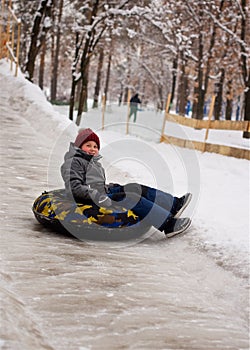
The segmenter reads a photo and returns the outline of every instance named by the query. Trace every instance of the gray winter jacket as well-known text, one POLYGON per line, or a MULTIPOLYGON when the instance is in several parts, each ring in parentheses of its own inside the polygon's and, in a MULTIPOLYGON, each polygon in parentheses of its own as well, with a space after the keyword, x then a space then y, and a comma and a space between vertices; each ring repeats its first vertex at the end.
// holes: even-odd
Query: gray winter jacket
POLYGON ((82 201, 89 200, 98 201, 101 196, 106 195, 107 187, 105 184, 105 172, 102 166, 99 161, 102 157, 100 155, 96 156, 92 156, 88 154, 82 150, 76 147, 71 143, 68 151, 64 157, 64 162, 61 168, 61 172, 63 179, 65 183, 65 187, 66 191, 69 196, 73 196, 76 201, 82 201))

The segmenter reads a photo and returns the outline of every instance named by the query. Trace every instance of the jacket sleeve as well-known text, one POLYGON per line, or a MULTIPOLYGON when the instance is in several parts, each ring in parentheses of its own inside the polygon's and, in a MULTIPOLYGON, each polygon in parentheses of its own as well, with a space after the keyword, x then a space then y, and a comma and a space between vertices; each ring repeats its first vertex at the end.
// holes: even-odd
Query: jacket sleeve
POLYGON ((69 195, 73 195, 74 199, 79 201, 89 199, 96 200, 97 191, 91 188, 85 184, 86 170, 81 162, 77 159, 73 158, 73 159, 67 161, 63 164, 61 168, 61 172, 65 185, 66 190, 69 195))

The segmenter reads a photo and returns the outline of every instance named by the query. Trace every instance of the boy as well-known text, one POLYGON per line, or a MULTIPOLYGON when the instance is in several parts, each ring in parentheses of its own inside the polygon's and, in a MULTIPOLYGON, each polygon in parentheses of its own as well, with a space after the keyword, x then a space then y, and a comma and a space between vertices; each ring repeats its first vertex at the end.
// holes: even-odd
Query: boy
POLYGON ((100 146, 100 142, 99 137, 89 128, 80 131, 76 138, 75 142, 70 144, 69 150, 64 157, 64 162, 61 168, 61 173, 65 184, 66 194, 76 201, 82 203, 88 201, 92 201, 101 207, 121 206, 131 210, 148 224, 153 226, 165 233, 166 237, 171 237, 184 231, 190 226, 191 222, 190 218, 178 218, 190 202, 192 195, 188 193, 182 197, 178 198, 157 189, 135 183, 130 183, 123 186, 119 184, 106 184, 105 172, 99 160, 103 157, 99 154, 100 146))

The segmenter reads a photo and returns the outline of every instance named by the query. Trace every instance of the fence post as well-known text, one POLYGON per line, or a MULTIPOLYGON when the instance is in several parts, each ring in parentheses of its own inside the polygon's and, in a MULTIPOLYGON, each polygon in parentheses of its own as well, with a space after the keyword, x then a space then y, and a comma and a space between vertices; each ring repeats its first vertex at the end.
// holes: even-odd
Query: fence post
POLYGON ((0 60, 3 56, 3 44, 4 40, 3 35, 3 28, 2 24, 4 19, 5 1, 6 0, 2 0, 1 9, 0 27, 0 60))
POLYGON ((106 102, 106 96, 107 95, 103 94, 102 99, 102 130, 104 130, 105 118, 106 102))
POLYGON ((16 77, 18 73, 19 63, 19 57, 20 45, 21 29, 21 22, 19 18, 18 20, 18 35, 17 40, 16 55, 16 66, 15 75, 16 77))
POLYGON ((129 123, 130 107, 130 98, 131 94, 130 89, 128 89, 127 104, 128 108, 127 111, 127 115, 126 130, 126 134, 130 133, 129 132, 129 123))
POLYGON ((206 130, 204 142, 203 152, 205 151, 206 143, 208 136, 210 125, 211 120, 213 115, 214 107, 216 95, 213 95, 212 98, 209 111, 208 120, 208 124, 206 130))
POLYGON ((13 68, 13 60, 15 64, 15 61, 13 56, 14 54, 14 45, 15 33, 15 29, 14 21, 13 17, 10 25, 11 30, 10 34, 11 32, 11 51, 13 53, 9 56, 11 56, 11 72, 13 68))
POLYGON ((171 98, 171 94, 168 94, 168 96, 165 109, 163 124, 161 134, 161 141, 162 141, 164 133, 166 123, 167 115, 169 110, 171 98))
MULTIPOLYGON (((7 21, 6 34, 7 34, 6 39, 6 43, 8 44, 10 40, 10 30, 11 14, 9 10, 8 12, 8 17, 7 21)), ((7 51, 7 61, 9 58, 9 48, 7 51)), ((8 7, 12 6, 11 5, 11 0, 9 0, 9 5, 8 7)))

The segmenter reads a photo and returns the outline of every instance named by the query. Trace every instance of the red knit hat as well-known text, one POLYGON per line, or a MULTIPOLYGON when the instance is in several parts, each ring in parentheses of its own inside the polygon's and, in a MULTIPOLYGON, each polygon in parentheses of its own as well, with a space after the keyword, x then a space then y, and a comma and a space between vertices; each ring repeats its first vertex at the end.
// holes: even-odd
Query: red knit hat
POLYGON ((78 134, 75 140, 74 144, 76 147, 81 148, 82 144, 87 142, 88 141, 92 141, 96 142, 99 150, 100 148, 100 141, 98 136, 89 128, 85 129, 82 129, 78 134))

